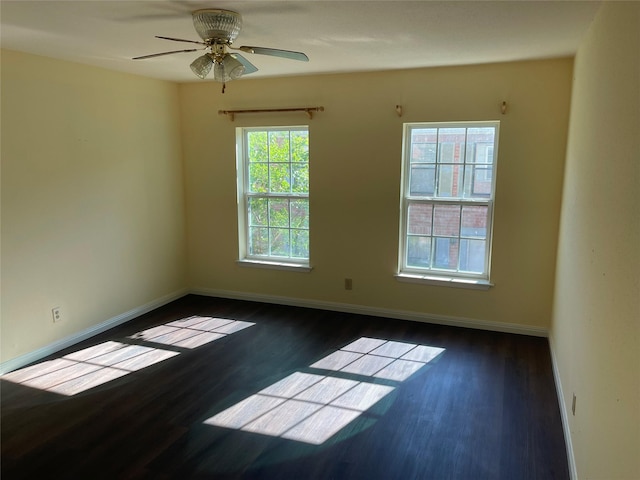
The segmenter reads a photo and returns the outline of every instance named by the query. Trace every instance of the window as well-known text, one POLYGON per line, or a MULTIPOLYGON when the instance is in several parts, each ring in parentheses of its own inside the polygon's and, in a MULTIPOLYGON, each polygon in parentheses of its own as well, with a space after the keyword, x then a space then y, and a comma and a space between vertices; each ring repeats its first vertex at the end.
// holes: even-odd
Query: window
POLYGON ((399 274, 400 279, 446 281, 489 286, 491 239, 499 122, 471 122, 438 124, 428 123, 405 124, 404 137, 399 274))
POLYGON ((309 266, 309 138, 308 127, 237 128, 238 172, 239 239, 241 261, 294 266, 309 266))

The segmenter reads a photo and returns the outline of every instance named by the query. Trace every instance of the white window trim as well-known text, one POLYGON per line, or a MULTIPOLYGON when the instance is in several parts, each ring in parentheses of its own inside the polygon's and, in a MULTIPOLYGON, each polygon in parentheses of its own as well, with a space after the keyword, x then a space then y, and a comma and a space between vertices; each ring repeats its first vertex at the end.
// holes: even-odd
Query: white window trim
POLYGON ((403 273, 398 273, 395 276, 398 281, 408 283, 413 283, 437 286, 482 290, 487 290, 495 285, 487 280, 480 279, 462 278, 442 276, 426 275, 403 273))
POLYGON ((264 268, 278 270, 303 272, 307 273, 312 271, 314 269, 310 265, 297 263, 268 261, 264 260, 244 259, 239 259, 236 263, 241 266, 245 267, 264 268))
POLYGON ((491 267, 493 239, 494 210, 497 157, 499 141, 500 121, 471 121, 467 122, 417 122, 405 123, 403 127, 402 162, 400 210, 400 217, 398 270, 395 276, 397 280, 410 283, 418 283, 432 285, 486 290, 494 286, 491 280, 491 267), (493 152, 492 190, 489 199, 451 199, 434 197, 420 197, 413 200, 422 199, 426 202, 434 204, 477 205, 488 205, 488 227, 486 235, 487 248, 485 252, 486 273, 478 274, 445 270, 441 273, 436 269, 422 269, 415 267, 407 267, 405 261, 407 240, 408 204, 411 199, 409 195, 410 181, 409 172, 410 168, 409 151, 411 144, 410 130, 418 126, 424 126, 424 128, 469 128, 487 126, 491 126, 495 128, 493 152))
MULTIPOLYGON (((310 272, 312 268, 309 259, 296 259, 271 256, 272 257, 252 256, 248 254, 249 250, 248 244, 249 240, 247 232, 249 220, 246 200, 249 195, 246 194, 246 181, 248 177, 248 162, 245 157, 245 133, 249 131, 263 131, 289 129, 305 129, 309 131, 308 125, 290 126, 250 127, 236 127, 236 162, 238 221, 238 235, 239 257, 236 264, 243 266, 302 272, 310 272)), ((294 194, 290 195, 273 194, 277 196, 286 196, 292 198, 298 197, 309 198, 309 194, 303 196, 294 194)))

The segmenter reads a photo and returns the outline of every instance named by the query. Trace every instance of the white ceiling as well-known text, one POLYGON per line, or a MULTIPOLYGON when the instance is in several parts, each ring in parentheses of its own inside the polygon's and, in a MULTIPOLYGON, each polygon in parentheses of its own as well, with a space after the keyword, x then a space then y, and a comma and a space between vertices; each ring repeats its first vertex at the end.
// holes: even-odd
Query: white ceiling
POLYGON ((243 54, 260 69, 250 77, 265 77, 471 64, 557 57, 573 55, 597 11, 599 2, 573 0, 553 1, 506 0, 500 1, 403 1, 397 0, 379 1, 283 1, 204 1, 152 0, 126 1, 115 0, 63 1, 0 0, 1 48, 32 53, 144 76, 175 81, 202 81, 193 75, 188 65, 202 52, 183 53, 133 62, 132 57, 172 50, 191 48, 190 44, 157 39, 154 35, 200 40, 193 28, 190 12, 203 8, 220 8, 234 10, 242 14, 244 26, 233 46, 248 45, 302 51, 311 58, 308 63, 261 55, 243 54))

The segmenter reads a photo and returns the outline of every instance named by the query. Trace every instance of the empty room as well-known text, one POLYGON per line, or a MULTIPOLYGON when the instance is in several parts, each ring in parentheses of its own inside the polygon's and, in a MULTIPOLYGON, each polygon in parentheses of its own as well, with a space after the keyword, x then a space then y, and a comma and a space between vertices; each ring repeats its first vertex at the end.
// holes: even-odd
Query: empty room
POLYGON ((3 479, 206 479, 640 479, 640 36, 640 3, 632 1, 70 1, 2 1, 0 5, 1 77, 1 308, 0 312, 1 474, 3 479))

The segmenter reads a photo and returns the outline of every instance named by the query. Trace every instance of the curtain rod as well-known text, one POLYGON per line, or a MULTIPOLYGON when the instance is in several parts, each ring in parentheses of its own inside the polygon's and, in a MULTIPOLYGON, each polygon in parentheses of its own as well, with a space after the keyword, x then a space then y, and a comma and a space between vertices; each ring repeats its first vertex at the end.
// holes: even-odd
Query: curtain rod
POLYGON ((227 115, 232 122, 234 121, 234 117, 236 114, 253 113, 259 113, 282 112, 290 112, 303 111, 308 115, 309 119, 313 119, 312 112, 320 112, 324 111, 323 105, 318 107, 305 107, 291 108, 269 109, 259 109, 237 110, 219 110, 217 114, 227 115))

